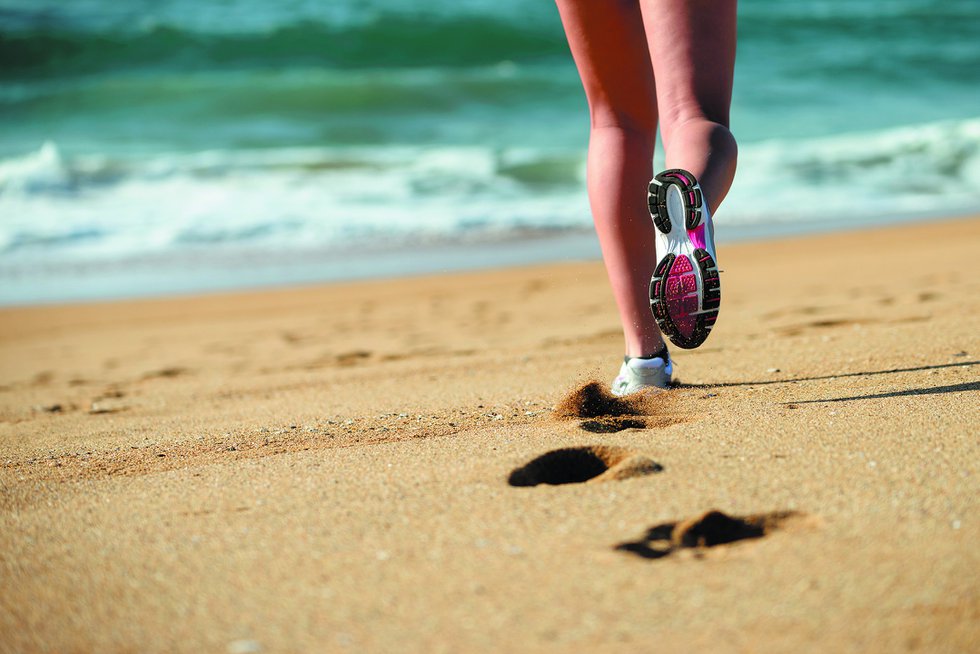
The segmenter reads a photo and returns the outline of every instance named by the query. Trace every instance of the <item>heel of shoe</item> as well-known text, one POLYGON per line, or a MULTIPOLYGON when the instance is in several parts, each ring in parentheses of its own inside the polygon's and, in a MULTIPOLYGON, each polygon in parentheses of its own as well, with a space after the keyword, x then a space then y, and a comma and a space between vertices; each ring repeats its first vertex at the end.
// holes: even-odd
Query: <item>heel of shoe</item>
POLYGON ((667 209, 667 190, 669 185, 676 185, 680 190, 683 197, 685 226, 689 231, 697 228, 701 223, 703 215, 703 196, 699 185, 694 175, 684 169, 670 169, 657 174, 650 183, 648 189, 648 206, 655 225, 664 234, 671 232, 671 223, 667 209))
POLYGON ((669 234, 672 228, 666 204, 666 185, 659 181, 658 176, 651 180, 648 186, 648 208, 652 219, 656 228, 663 234, 669 234))

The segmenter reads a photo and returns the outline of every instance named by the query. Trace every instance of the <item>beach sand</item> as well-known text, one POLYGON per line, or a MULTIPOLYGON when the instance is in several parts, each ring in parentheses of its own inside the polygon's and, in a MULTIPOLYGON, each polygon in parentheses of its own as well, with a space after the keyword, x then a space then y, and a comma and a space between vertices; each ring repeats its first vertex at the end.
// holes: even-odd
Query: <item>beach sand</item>
POLYGON ((718 326, 703 348, 674 352, 678 388, 616 404, 602 393, 619 366, 623 343, 601 263, 589 262, 237 294, 0 310, 0 652, 606 651, 977 651, 980 642, 980 324, 980 219, 962 219, 722 247, 723 301, 718 326))

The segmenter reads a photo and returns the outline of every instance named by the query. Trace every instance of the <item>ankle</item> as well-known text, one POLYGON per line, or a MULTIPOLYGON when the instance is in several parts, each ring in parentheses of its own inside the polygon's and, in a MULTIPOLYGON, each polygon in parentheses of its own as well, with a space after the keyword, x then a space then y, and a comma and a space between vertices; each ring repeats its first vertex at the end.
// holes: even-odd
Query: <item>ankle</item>
POLYGON ((624 359, 628 361, 631 359, 650 359, 661 356, 666 355, 668 351, 667 345, 662 338, 657 343, 647 343, 639 347, 627 347, 624 359))
POLYGON ((655 358, 662 358, 665 362, 669 360, 669 351, 667 345, 661 341, 660 347, 655 349, 649 354, 631 354, 627 353, 624 357, 624 362, 628 363, 631 359, 640 359, 647 360, 655 358))

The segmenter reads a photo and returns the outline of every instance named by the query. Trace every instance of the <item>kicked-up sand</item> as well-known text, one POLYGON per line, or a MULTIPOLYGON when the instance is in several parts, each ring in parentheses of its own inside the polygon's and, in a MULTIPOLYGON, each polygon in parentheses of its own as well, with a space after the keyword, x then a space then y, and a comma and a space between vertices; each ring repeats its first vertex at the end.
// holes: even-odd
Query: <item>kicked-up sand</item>
POLYGON ((698 351, 673 350, 679 385, 666 393, 615 401, 604 390, 621 363, 621 336, 601 263, 591 262, 215 296, 0 310, 0 652, 328 652, 665 651, 968 652, 980 646, 980 219, 961 220, 721 247, 723 307, 715 332, 698 351))

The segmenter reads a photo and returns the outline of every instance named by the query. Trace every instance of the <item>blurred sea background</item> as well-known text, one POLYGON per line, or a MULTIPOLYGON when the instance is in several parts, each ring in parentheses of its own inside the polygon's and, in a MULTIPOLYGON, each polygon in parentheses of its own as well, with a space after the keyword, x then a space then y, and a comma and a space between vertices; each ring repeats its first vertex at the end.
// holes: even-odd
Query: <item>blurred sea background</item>
MULTIPOLYGON (((553 3, 485 0, 0 0, 0 304, 138 296, 387 275, 597 256, 584 187, 584 159, 588 128, 585 101, 553 3)), ((739 42, 732 121, 741 148, 736 184, 716 220, 721 241, 980 212, 980 3, 975 0, 743 0, 740 4, 739 42)))

